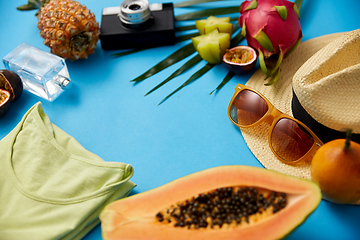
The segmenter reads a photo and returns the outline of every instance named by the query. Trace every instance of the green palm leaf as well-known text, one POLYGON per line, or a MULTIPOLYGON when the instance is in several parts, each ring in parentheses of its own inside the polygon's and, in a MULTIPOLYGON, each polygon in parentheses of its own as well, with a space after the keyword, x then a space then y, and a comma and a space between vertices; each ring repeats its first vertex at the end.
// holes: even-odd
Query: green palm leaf
POLYGON ((159 104, 159 105, 161 104, 169 98, 174 94, 180 90, 184 87, 191 83, 203 75, 210 70, 216 65, 214 64, 207 63, 205 66, 196 72, 186 81, 179 87, 163 99, 159 104))
POLYGON ((201 56, 198 54, 196 54, 196 55, 182 66, 166 79, 151 90, 146 94, 145 95, 145 96, 149 94, 162 86, 166 83, 170 81, 172 79, 181 74, 202 60, 201 56))
MULTIPOLYGON (((188 57, 196 51, 191 42, 190 44, 185 45, 173 53, 150 69, 141 75, 130 81, 137 83, 142 81, 147 78, 188 57)), ((236 3, 236 6, 216 8, 209 8, 175 16, 176 24, 182 21, 193 20, 204 18, 211 16, 223 15, 239 13, 240 4, 236 3)), ((148 92, 145 96, 151 93, 173 79, 196 65, 202 58, 197 54, 167 78, 148 92)), ((186 86, 202 76, 214 67, 216 65, 207 63, 204 67, 197 71, 179 87, 163 99, 159 104, 160 105, 174 94, 186 86)), ((221 1, 227 1, 225 0, 190 0, 174 4, 174 7, 188 7, 199 4, 221 1)), ((235 74, 229 71, 223 80, 210 94, 219 91, 235 74)), ((191 33, 176 37, 177 42, 186 41, 200 34, 196 33, 191 33)), ((239 31, 236 36, 232 38, 230 47, 233 47, 239 44, 244 38, 239 31)), ((111 55, 116 57, 123 56, 141 51, 146 49, 134 49, 111 55)), ((188 31, 196 29, 195 24, 191 25, 176 27, 176 32, 188 31)), ((299 10, 300 10, 303 0, 294 0, 299 10)), ((237 22, 234 28, 234 32, 238 32, 239 26, 237 22)), ((237 20, 239 16, 231 18, 231 22, 237 20)))
POLYGON ((239 6, 235 6, 237 7, 227 7, 217 8, 213 8, 187 13, 180 15, 176 16, 175 19, 177 21, 193 20, 202 18, 207 17, 211 16, 210 15, 214 16, 221 15, 231 14, 235 13, 239 13, 239 6))
POLYGON ((199 35, 198 31, 197 33, 194 33, 190 34, 177 37, 176 40, 178 42, 185 41, 197 36, 199 36, 199 35))
POLYGON ((138 82, 142 81, 147 78, 152 76, 157 73, 174 64, 185 58, 190 55, 196 51, 192 43, 189 43, 178 50, 162 61, 157 64, 153 67, 141 75, 130 81, 134 82, 138 82))
POLYGON ((176 27, 176 32, 187 31, 188 30, 192 30, 196 29, 196 26, 194 25, 190 25, 186 26, 176 27))
MULTIPOLYGON (((145 96, 149 94, 162 86, 169 81, 187 70, 192 67, 196 64, 201 60, 201 58, 197 53, 197 55, 184 64, 183 66, 176 71, 166 79, 151 90, 146 94, 145 95, 145 96)), ((169 97, 190 83, 199 78, 210 70, 213 66, 209 68, 205 66, 204 69, 202 69, 194 74, 194 75, 190 77, 190 79, 183 84, 171 94, 163 100, 160 104, 166 100, 169 97)), ((241 32, 238 32, 237 34, 231 41, 230 47, 236 46, 244 38, 241 34, 241 32)), ((234 75, 228 74, 219 86, 214 90, 210 93, 210 94, 215 91, 219 91, 234 75)), ((237 24, 235 27, 235 32, 239 27, 237 24)))
POLYGON ((218 86, 218 87, 209 93, 210 96, 213 92, 217 91, 215 92, 217 92, 227 83, 230 81, 235 74, 234 72, 229 71, 223 80, 218 86))
POLYGON ((128 55, 134 53, 136 53, 147 49, 149 48, 139 48, 141 49, 136 49, 128 50, 118 53, 112 54, 111 56, 115 57, 119 57, 128 55))
POLYGON ((186 1, 174 4, 174 7, 178 7, 176 8, 183 7, 188 7, 190 6, 199 4, 204 3, 212 2, 223 1, 227 1, 225 0, 189 0, 191 1, 186 1))
MULTIPOLYGON (((132 82, 138 83, 154 75, 193 54, 196 50, 191 42, 183 46, 142 74, 130 81, 132 82)), ((179 23, 183 21, 205 18, 209 16, 223 15, 239 13, 239 5, 234 6, 217 8, 209 8, 180 15, 175 16, 175 23, 179 23)), ((181 74, 193 67, 203 59, 197 54, 189 60, 167 78, 150 90, 145 96, 151 93, 181 74)), ((197 71, 179 87, 163 99, 159 104, 159 105, 186 86, 193 82, 205 74, 216 65, 208 63, 197 71)), ((176 7, 189 7, 193 5, 204 3, 220 1, 227 1, 225 0, 191 0, 173 5, 176 7)), ((176 41, 180 42, 189 40, 194 37, 200 34, 197 32, 177 36, 176 41)), ((149 49, 145 48, 143 49, 133 49, 114 54, 111 56, 119 57, 149 49)), ((233 74, 228 73, 220 85, 209 94, 218 91, 232 78, 233 74)), ((175 28, 177 33, 184 31, 192 30, 196 29, 195 24, 177 27, 175 28)), ((237 45, 243 38, 239 32, 231 41, 231 46, 237 45)), ((238 31, 239 26, 235 23, 234 28, 234 32, 238 31)), ((230 21, 237 21, 238 16, 233 16, 230 21)))
MULTIPOLYGON (((192 25, 184 26, 180 27, 176 27, 176 32, 186 31, 188 30, 192 30, 196 29, 196 25, 194 24, 192 25)), ((238 20, 238 17, 234 17, 230 18, 230 21, 233 22, 238 20)), ((221 0, 219 1, 223 1, 225 0, 221 0)))

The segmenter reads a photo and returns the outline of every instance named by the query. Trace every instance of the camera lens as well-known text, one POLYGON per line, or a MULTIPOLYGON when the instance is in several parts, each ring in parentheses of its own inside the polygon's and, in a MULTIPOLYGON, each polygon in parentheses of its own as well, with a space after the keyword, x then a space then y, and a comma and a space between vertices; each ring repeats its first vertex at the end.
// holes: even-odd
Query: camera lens
POLYGON ((136 10, 140 9, 141 7, 141 6, 137 4, 132 4, 134 5, 130 5, 129 8, 130 9, 135 11, 136 10))
POLYGON ((151 13, 149 8, 149 4, 147 0, 125 0, 125 1, 121 3, 119 17, 122 22, 126 25, 137 25, 141 24, 145 22, 151 18, 151 13))

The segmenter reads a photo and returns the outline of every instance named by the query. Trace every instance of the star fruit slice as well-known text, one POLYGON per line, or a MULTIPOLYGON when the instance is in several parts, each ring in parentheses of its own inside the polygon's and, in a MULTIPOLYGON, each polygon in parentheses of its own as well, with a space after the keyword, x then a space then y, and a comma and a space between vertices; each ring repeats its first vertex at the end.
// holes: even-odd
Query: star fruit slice
POLYGON ((215 30, 216 29, 221 33, 228 33, 231 35, 233 31, 233 24, 230 23, 230 17, 224 17, 218 18, 213 16, 209 16, 207 19, 199 20, 195 21, 196 28, 197 28, 200 34, 207 34, 215 30))
POLYGON ((213 64, 217 64, 221 62, 222 61, 222 57, 226 51, 230 46, 230 34, 226 33, 219 33, 219 31, 215 30, 208 34, 202 35, 192 38, 192 41, 195 48, 198 52, 201 57, 209 63, 213 64))

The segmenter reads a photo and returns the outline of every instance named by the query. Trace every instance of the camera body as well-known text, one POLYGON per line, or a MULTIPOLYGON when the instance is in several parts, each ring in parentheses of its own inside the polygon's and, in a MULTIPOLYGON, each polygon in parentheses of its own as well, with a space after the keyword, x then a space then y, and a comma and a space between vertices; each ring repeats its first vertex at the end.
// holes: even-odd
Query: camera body
POLYGON ((104 50, 136 48, 143 48, 154 47, 173 44, 176 42, 174 12, 172 3, 160 3, 150 4, 145 0, 126 0, 118 7, 109 7, 103 9, 102 20, 100 28, 100 39, 101 45, 104 50))

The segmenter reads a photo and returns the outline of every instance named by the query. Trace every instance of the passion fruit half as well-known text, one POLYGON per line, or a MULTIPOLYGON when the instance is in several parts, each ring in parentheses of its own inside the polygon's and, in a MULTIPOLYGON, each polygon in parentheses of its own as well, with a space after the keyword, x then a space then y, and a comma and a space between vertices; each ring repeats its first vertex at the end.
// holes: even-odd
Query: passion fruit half
POLYGON ((223 56, 223 63, 227 69, 237 74, 243 74, 250 71, 255 67, 257 60, 257 55, 256 51, 252 48, 248 46, 237 46, 235 47, 227 50, 225 54, 223 56))
POLYGON ((10 70, 4 69, 2 70, 0 70, 0 89, 7 90, 11 95, 11 100, 14 101, 18 99, 22 94, 23 90, 23 85, 20 77, 14 72, 10 70))
POLYGON ((9 110, 11 106, 12 100, 11 101, 11 96, 10 92, 6 90, 0 89, 0 118, 4 116, 9 110))

